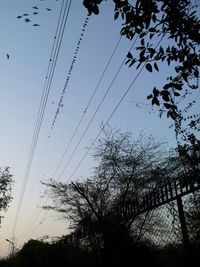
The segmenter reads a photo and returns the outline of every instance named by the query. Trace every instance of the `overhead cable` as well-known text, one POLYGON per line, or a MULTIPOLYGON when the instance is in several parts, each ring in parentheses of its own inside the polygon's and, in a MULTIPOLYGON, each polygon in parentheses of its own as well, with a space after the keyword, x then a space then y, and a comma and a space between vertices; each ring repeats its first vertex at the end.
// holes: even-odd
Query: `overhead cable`
POLYGON ((65 1, 63 0, 58 21, 57 27, 50 58, 46 77, 45 78, 45 82, 39 108, 35 126, 35 128, 29 153, 24 176, 22 187, 15 217, 12 232, 12 236, 15 236, 15 232, 22 205, 26 188, 31 168, 38 139, 46 106, 49 94, 54 71, 56 65, 58 54, 62 40, 63 34, 65 29, 68 16, 71 3, 71 0, 69 4, 68 6, 68 2, 67 0, 66 2, 64 12, 63 11, 63 6, 65 1), (65 20, 64 25, 61 21, 61 16, 65 17, 65 20), (60 27, 62 27, 62 31, 58 31, 60 27), (57 52, 54 51, 57 46, 57 52), (52 62, 54 62, 53 66, 55 67, 52 67, 52 62), (58 35, 58 39, 57 41, 57 37, 58 35))

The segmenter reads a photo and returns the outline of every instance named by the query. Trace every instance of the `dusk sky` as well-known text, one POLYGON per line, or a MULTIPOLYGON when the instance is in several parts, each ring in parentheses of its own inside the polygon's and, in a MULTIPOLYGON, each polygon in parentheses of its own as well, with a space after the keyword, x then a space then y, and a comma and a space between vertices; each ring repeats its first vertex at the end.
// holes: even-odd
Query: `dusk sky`
MULTIPOLYGON (((68 222, 60 221, 56 214, 42 211, 34 221, 34 215, 40 209, 36 207, 45 201, 39 197, 43 194, 44 188, 39 181, 53 178, 67 181, 91 175, 94 164, 91 149, 78 168, 77 167, 87 150, 99 133, 101 122, 106 123, 108 119, 139 71, 124 65, 116 78, 98 111, 96 111, 133 42, 123 36, 102 80, 97 89, 98 83, 120 37, 121 20, 114 21, 114 6, 111 0, 103 2, 98 16, 92 15, 89 19, 83 35, 81 36, 84 23, 87 16, 87 11, 82 4, 82 0, 73 0, 70 7, 66 26, 61 44, 56 66, 52 81, 45 111, 29 174, 25 174, 37 117, 48 68, 53 43, 62 3, 67 1, 45 0, 0 0, 0 9, 1 40, 0 53, 0 120, 1 124, 0 143, 0 167, 10 166, 11 172, 14 176, 13 199, 7 212, 3 216, 0 232, 0 257, 8 255, 8 243, 5 239, 13 240, 13 230, 16 219, 16 214, 21 196, 22 203, 17 218, 15 233, 15 241, 18 248, 31 238, 39 238, 45 235, 52 237, 68 234, 68 222), (63 97, 62 105, 52 130, 51 128, 62 93, 68 77, 66 91, 63 97), (67 147, 77 126, 83 115, 83 119, 69 147, 67 147), (85 110, 93 93, 96 87, 96 92, 87 110, 85 110), (33 15, 35 5, 39 8, 39 14, 33 15), (17 17, 26 13, 30 15, 18 19, 17 17), (66 155, 61 163, 62 156, 67 148, 66 155), (73 70, 69 73, 72 62, 73 62, 73 70), (30 22, 25 22, 25 18, 30 18, 30 22), (24 182, 26 186, 22 196, 24 182), (77 47, 76 59, 73 61, 77 47), (85 130, 84 137, 79 141, 85 130), (5 55, 9 53, 9 60, 5 55), (92 123, 88 126, 93 116, 92 123), (40 26, 32 26, 36 23, 40 26)), ((158 109, 150 105, 145 96, 151 93, 153 86, 161 84, 169 71, 167 67, 163 66, 160 72, 150 73, 144 69, 139 76, 109 121, 109 125, 132 133, 133 137, 137 137, 141 131, 162 140, 166 140, 171 147, 176 145, 173 129, 169 129, 170 121, 164 118, 160 119, 158 115, 158 109)))

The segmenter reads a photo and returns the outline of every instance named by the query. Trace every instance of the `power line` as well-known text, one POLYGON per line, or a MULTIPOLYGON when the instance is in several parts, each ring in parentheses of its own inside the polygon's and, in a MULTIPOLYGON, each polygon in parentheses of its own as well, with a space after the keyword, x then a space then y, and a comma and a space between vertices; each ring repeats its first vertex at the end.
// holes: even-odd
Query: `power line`
POLYGON ((105 74, 115 53, 117 49, 122 38, 121 36, 115 46, 113 51, 107 63, 105 68, 104 69, 103 73, 102 73, 100 78, 91 96, 85 109, 84 110, 82 115, 74 131, 62 156, 52 176, 53 177, 55 177, 56 174, 67 152, 78 130, 79 129, 82 122, 85 116, 92 101, 98 89, 101 82, 102 81, 105 74))
POLYGON ((69 86, 70 77, 71 77, 75 62, 76 62, 78 53, 80 48, 81 40, 82 42, 85 30, 85 26, 86 28, 89 20, 89 16, 87 16, 83 24, 79 40, 78 40, 77 44, 72 61, 66 78, 63 90, 62 91, 59 102, 57 106, 56 112, 55 113, 54 118, 51 125, 51 129, 52 131, 54 127, 59 113, 60 113, 60 108, 64 107, 63 106, 63 102, 64 96, 67 90, 68 84, 69 86))
MULTIPOLYGON (((58 58, 59 49, 60 49, 61 33, 63 28, 64 22, 64 18, 66 18, 66 14, 68 2, 68 0, 66 2, 65 7, 63 10, 65 0, 63 0, 57 25, 56 32, 54 38, 53 46, 51 52, 51 56, 50 56, 48 68, 47 73, 45 80, 45 82, 44 89, 48 88, 51 86, 52 80, 54 73, 56 65, 57 60, 54 59, 57 58, 58 58), (62 16, 62 21, 61 19, 62 16)), ((48 146, 51 130, 50 130, 48 134, 48 137, 40 160, 39 163, 35 176, 37 176, 38 171, 39 173, 39 168, 41 167, 42 161, 44 157, 46 150, 48 146)))
MULTIPOLYGON (((63 101, 63 98, 66 91, 67 85, 68 87, 70 77, 72 73, 72 70, 74 66, 75 60, 76 57, 77 59, 77 55, 80 48, 80 44, 83 39, 83 33, 85 30, 85 26, 86 28, 89 19, 88 16, 87 16, 83 24, 83 25, 80 37, 77 43, 77 47, 76 47, 74 55, 68 75, 65 82, 64 88, 62 92, 61 96, 52 124, 48 135, 48 139, 50 138, 51 134, 52 131, 55 125, 55 122, 59 113, 60 108, 63 101)), ((83 120, 84 115, 79 122, 71 139, 70 142, 71 143, 77 131, 80 126, 82 120, 83 120)), ((86 113, 86 109, 88 109, 89 106, 94 96, 95 92, 93 92, 93 95, 92 95, 88 104, 85 110, 83 115, 86 113)), ((35 222, 34 216, 37 214, 37 207, 34 213, 34 214, 28 224, 29 225, 34 218, 34 222, 35 222)), ((42 159, 44 156, 45 152, 43 152, 43 154, 42 159)), ((61 163, 60 161, 58 169, 61 163)), ((119 43, 119 41, 117 45, 118 47, 119 43)), ((47 147, 47 144, 44 146, 47 147)), ((65 154, 67 152, 66 150, 65 154)), ((57 172, 57 170, 54 171, 57 172)), ((97 92, 97 87, 96 90, 97 92)), ((48 143, 48 140, 47 141, 48 143)))
MULTIPOLYGON (((96 115, 103 103, 108 94, 112 87, 114 83, 122 68, 123 67, 126 60, 126 56, 120 65, 116 73, 109 86, 100 102, 98 106, 93 114, 93 115, 89 122, 80 138, 68 160, 65 166, 61 172, 57 180, 59 180, 65 171, 67 167, 72 159, 76 151, 83 139, 90 126, 94 119, 96 115)), ((137 40, 138 36, 137 36, 134 41, 129 50, 130 51, 131 51, 137 40)))
MULTIPOLYGON (((89 18, 87 16, 83 24, 83 25, 79 40, 78 40, 76 49, 75 50, 73 59, 71 63, 70 69, 69 70, 68 75, 65 82, 64 88, 62 92, 58 106, 52 123, 48 136, 48 140, 50 138, 51 134, 52 131, 55 125, 56 120, 59 113, 60 109, 62 106, 63 99, 66 92, 67 87, 69 83, 72 72, 77 56, 78 52, 80 48, 80 44, 83 39, 84 34, 82 33, 85 32, 85 27, 87 26, 89 18)), ((90 100, 89 104, 91 103, 93 96, 94 98, 94 93, 90 100)), ((86 108, 87 108, 90 106, 88 105, 86 108)), ((34 217, 36 212, 35 212, 33 217, 34 217)), ((31 221, 33 219, 32 217, 31 221)), ((30 223, 31 222, 27 223, 30 224, 30 223)), ((81 123, 80 121, 79 124, 81 123)), ((81 125, 77 126, 78 127, 81 125)), ((77 129, 76 132, 78 129, 77 127, 77 129)), ((72 143, 72 140, 71 141, 72 143)), ((43 154, 44 156, 44 153, 43 154)))
MULTIPOLYGON (((121 103, 122 103, 126 96, 129 92, 133 85, 136 81, 142 72, 144 68, 148 62, 144 62, 144 63, 129 86, 128 87, 119 101, 112 112, 99 132, 89 147, 80 161, 77 165, 76 167, 70 176, 66 180, 66 181, 72 178, 84 160, 95 143, 97 139, 98 139, 102 132, 105 128, 115 113, 119 107, 121 103)), ((157 44, 156 47, 157 49, 157 47, 160 43, 164 37, 164 35, 163 35, 157 44)), ((36 225, 33 232, 32 233, 36 230, 39 225, 36 225)), ((115 81, 116 76, 115 74, 115 76, 111 83, 111 85, 114 79, 115 81)), ((135 43, 138 37, 138 35, 136 39, 134 42, 135 43)), ((47 211, 46 211, 45 215, 49 212, 47 211)), ((43 215, 42 222, 44 218, 45 219, 43 215)), ((129 51, 133 48, 131 46, 131 48, 129 51)), ((120 66, 121 67, 117 70, 119 71, 120 68, 122 67, 120 66)), ((126 60, 122 61, 125 62, 125 61, 126 60)), ((116 72, 118 73, 120 72, 116 72)), ((87 127, 86 128, 87 130, 87 127)))
MULTIPOLYGON (((74 175, 86 157, 96 141, 99 137, 104 129, 119 107, 132 87, 133 85, 136 81, 140 75, 147 63, 148 62, 144 62, 143 66, 141 68, 131 83, 128 87, 123 95, 117 104, 112 112, 108 118, 106 122, 102 127, 98 134, 93 141, 89 147, 80 161, 77 165, 76 167, 70 176, 67 180, 71 179, 74 175)), ((156 47, 157 49, 157 47, 160 43, 164 37, 164 35, 163 35, 157 44, 156 47)))
MULTIPOLYGON (((58 163, 56 168, 52 176, 53 177, 55 177, 56 174, 67 152, 78 130, 81 124, 94 97, 98 89, 100 84, 103 79, 112 59, 114 56, 122 38, 123 37, 120 37, 116 44, 112 53, 104 69, 96 86, 91 96, 85 109, 84 110, 82 115, 75 129, 67 146, 59 162, 58 163)), ((34 214, 32 218, 33 219, 32 223, 31 221, 28 223, 32 225, 36 220, 40 214, 41 212, 41 208, 38 213, 37 215, 37 212, 34 212, 34 214)), ((45 205, 48 199, 49 198, 47 198, 44 204, 45 205)), ((38 205, 40 205, 41 201, 40 201, 38 205)), ((29 227, 29 231, 30 229, 32 227, 29 227)), ((37 211, 37 208, 36 209, 37 211)))
MULTIPOLYGON (((101 129, 93 141, 90 146, 87 150, 82 158, 68 179, 66 179, 66 181, 72 178, 84 160, 95 143, 96 141, 99 137, 104 129, 119 107, 132 87, 133 85, 136 81, 140 75, 144 68, 148 62, 147 60, 140 69, 139 71, 131 83, 128 87, 123 95, 108 118, 106 122, 101 129)), ((160 43, 164 37, 164 35, 163 35, 157 44, 156 47, 157 49, 157 47, 160 43)), ((45 219, 45 215, 49 212, 47 210, 46 212, 42 219, 42 223, 45 219)), ((32 232, 32 233, 38 228, 39 224, 38 223, 32 232)), ((115 76, 111 83, 112 84, 116 77, 116 74, 115 76)), ((120 67, 121 69, 121 65, 117 72, 118 74, 119 72, 120 67)), ((134 42, 135 43, 138 37, 138 35, 134 42)), ((46 200, 45 204, 47 202, 47 198, 46 200)), ((131 51, 132 47, 131 48, 129 51, 131 51)), ((122 61, 125 62, 125 61, 126 60, 122 61)), ((87 127, 86 128, 87 130, 87 127)))
MULTIPOLYGON (((77 43, 77 45, 72 62, 71 61, 70 69, 68 73, 68 75, 65 82, 64 89, 62 91, 59 103, 56 110, 53 121, 52 122, 51 127, 48 134, 47 138, 47 142, 48 144, 48 140, 51 136, 51 133, 55 125, 55 122, 60 111, 60 107, 62 107, 63 97, 64 99, 64 94, 66 93, 66 89, 68 85, 70 77, 69 75, 71 75, 74 64, 76 60, 74 59, 76 58, 80 47, 80 43, 82 39, 82 34, 85 29, 83 29, 87 26, 88 20, 89 18, 87 17, 84 22, 81 33, 81 37, 79 39, 77 43)), ((45 148, 39 164, 40 165, 43 158, 45 154, 45 150, 46 150, 45 148)), ((44 146, 47 147, 47 144, 44 146)))
MULTIPOLYGON (((104 101, 112 86, 123 66, 126 60, 126 57, 125 57, 117 71, 117 72, 111 82, 106 92, 103 97, 98 106, 89 123, 85 129, 79 140, 72 153, 64 168, 59 176, 56 180, 58 181, 59 180, 66 169, 68 165, 72 158, 85 135, 89 128, 97 113, 104 101)), ((130 51, 131 51, 137 40, 138 36, 137 36, 134 41, 129 50, 130 51)), ((101 76, 96 88, 95 89, 96 91, 100 83, 100 80, 102 80, 103 76, 105 73, 104 71, 102 76, 101 76)), ((34 222, 35 222, 37 218, 38 218, 42 211, 41 209, 34 220, 34 222)), ((45 199, 44 206, 47 202, 48 198, 45 199)), ((44 214, 46 215, 48 212, 48 211, 44 214)), ((56 167, 56 171, 57 173, 57 169, 56 167)), ((90 102, 89 100, 89 102, 88 105, 90 102)), ((118 43, 116 44, 118 45, 118 43)), ((115 52, 115 49, 114 50, 115 52)), ((60 165, 60 162, 59 163, 60 165)), ((44 216, 43 217, 44 219, 44 216)), ((37 230, 37 227, 36 228, 37 230)))
POLYGON ((34 132, 27 162, 23 181, 22 188, 19 201, 18 204, 15 218, 13 227, 12 236, 15 236, 15 232, 18 220, 22 205, 25 192, 32 163, 37 143, 43 119, 50 90, 52 79, 53 77, 56 64, 58 55, 60 49, 60 45, 62 41, 63 34, 65 29, 68 16, 71 3, 71 0, 69 4, 69 6, 68 4, 68 0, 66 2, 64 13, 63 12, 63 10, 64 0, 63 0, 58 21, 58 25, 56 30, 56 34, 54 38, 53 46, 52 48, 51 55, 48 67, 47 74, 45 78, 45 82, 42 96, 36 121, 35 128, 34 132), (64 25, 61 21, 62 31, 57 32, 60 26, 60 23, 61 15, 63 13, 63 19, 65 16, 65 20, 64 25), (58 34, 58 41, 56 40, 56 36, 58 34), (55 47, 57 47, 57 52, 55 52, 55 47), (53 67, 52 66, 52 61, 54 62, 53 67), (67 8, 67 4, 68 5, 68 10, 67 8))

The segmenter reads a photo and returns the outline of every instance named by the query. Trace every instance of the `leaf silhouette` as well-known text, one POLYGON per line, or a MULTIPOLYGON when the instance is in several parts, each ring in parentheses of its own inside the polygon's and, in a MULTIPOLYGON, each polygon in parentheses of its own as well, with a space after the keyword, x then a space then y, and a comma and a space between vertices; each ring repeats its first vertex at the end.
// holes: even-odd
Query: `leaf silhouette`
POLYGON ((159 73, 159 69, 157 63, 155 61, 154 66, 154 67, 159 73))
POLYGON ((152 67, 150 63, 147 63, 146 65, 146 69, 150 72, 152 72, 152 67))

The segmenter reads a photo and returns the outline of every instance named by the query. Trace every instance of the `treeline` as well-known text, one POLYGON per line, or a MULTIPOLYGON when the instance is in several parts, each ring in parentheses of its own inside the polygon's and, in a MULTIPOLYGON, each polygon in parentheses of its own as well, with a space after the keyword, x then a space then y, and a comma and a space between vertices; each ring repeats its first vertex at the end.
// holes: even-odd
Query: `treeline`
MULTIPOLYGON (((20 251, 6 259, 0 261, 0 267, 32 267, 38 266, 49 267, 53 266, 64 267, 89 267, 112 266, 134 266, 138 267, 147 266, 155 266, 153 267, 161 266, 165 267, 192 266, 198 266, 200 258, 196 253, 189 261, 184 253, 181 245, 169 245, 163 248, 157 248, 152 244, 144 242, 137 242, 129 237, 124 244, 124 240, 117 240, 117 244, 111 247, 106 252, 105 249, 91 250, 84 246, 81 246, 75 242, 70 244, 63 240, 53 244, 46 243, 36 240, 31 240, 26 243, 20 251)), ((200 251, 200 245, 197 250, 200 251)))
POLYGON ((35 240, 31 240, 25 244, 23 248, 14 255, 6 260, 2 261, 0 266, 18 266, 23 267, 30 266, 76 266, 80 267, 121 266, 161 266, 165 267, 192 266, 197 266, 196 262, 200 259, 200 192, 198 191, 189 195, 184 202, 184 208, 191 245, 191 251, 184 250, 178 212, 175 205, 166 204, 162 214, 154 210, 145 212, 136 216, 126 216, 126 212, 121 217, 117 212, 120 206, 127 202, 132 202, 143 197, 144 194, 167 179, 174 179, 180 175, 194 182, 200 179, 199 174, 199 152, 200 142, 196 140, 182 147, 182 153, 172 150, 166 150, 166 145, 156 140, 152 137, 141 135, 134 141, 130 134, 109 129, 104 132, 105 137, 100 140, 93 154, 97 164, 91 177, 66 183, 50 180, 45 182, 46 193, 52 201, 52 205, 43 208, 54 211, 63 219, 71 223, 72 234, 64 237, 54 244, 50 244, 35 240), (173 236, 168 235, 173 231, 175 231, 173 236), (162 239, 160 243, 154 241, 162 239))

